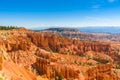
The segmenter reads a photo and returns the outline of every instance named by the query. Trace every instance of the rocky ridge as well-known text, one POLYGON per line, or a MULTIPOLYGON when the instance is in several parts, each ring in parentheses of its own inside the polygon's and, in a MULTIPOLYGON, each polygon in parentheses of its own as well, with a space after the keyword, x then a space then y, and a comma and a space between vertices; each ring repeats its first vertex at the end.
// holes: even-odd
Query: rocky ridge
POLYGON ((4 52, 6 58, 9 58, 9 60, 3 59, 3 57, 1 58, 1 62, 2 66, 0 66, 3 71, 9 79, 18 80, 43 80, 41 79, 49 80, 53 79, 58 80, 64 79, 69 80, 76 80, 74 79, 81 80, 88 80, 92 79, 89 77, 99 80, 99 79, 103 80, 118 80, 118 76, 113 73, 114 71, 112 67, 107 64, 113 64, 114 61, 115 63, 115 58, 110 56, 111 52, 114 52, 110 44, 108 44, 97 42, 86 41, 81 40, 81 41, 69 39, 68 38, 60 37, 59 35, 44 33, 35 32, 27 30, 23 28, 21 29, 6 31, 0 31, 0 47, 4 52), (85 75, 90 73, 89 69, 92 69, 91 74, 94 68, 98 72, 97 70, 102 70, 102 72, 98 74, 95 73, 97 72, 93 72, 93 73, 97 75, 93 76, 87 76, 85 75), (101 78, 105 76, 102 74, 106 74, 108 73, 114 76, 107 76, 107 78, 101 78), (111 70, 109 71, 105 70, 101 65, 102 65, 107 68, 107 67, 111 70), (99 66, 100 64, 100 67, 94 67, 98 65, 99 66), (104 55, 106 58, 101 57, 104 55), (98 79, 95 77, 101 77, 98 79), (95 56, 97 53, 98 57, 95 56), (12 66, 14 67, 9 67, 12 66))

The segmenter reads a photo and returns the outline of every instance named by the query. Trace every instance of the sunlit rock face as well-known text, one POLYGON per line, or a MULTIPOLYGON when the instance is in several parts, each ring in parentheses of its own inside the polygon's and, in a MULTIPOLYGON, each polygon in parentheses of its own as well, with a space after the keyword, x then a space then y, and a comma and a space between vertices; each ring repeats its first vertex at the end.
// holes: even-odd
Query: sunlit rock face
POLYGON ((33 34, 28 34, 28 36, 34 44, 46 50, 51 50, 55 52, 60 52, 65 54, 68 53, 73 54, 77 54, 79 55, 88 51, 104 52, 110 52, 111 48, 112 47, 108 44, 97 42, 86 41, 84 40, 85 41, 72 40, 67 38, 61 37, 58 36, 54 34, 52 35, 53 34, 43 33, 39 33, 35 34, 37 33, 31 33, 33 34))
POLYGON ((112 70, 112 65, 111 64, 107 64, 105 65, 99 65, 95 67, 88 69, 85 74, 85 80, 117 80, 120 79, 116 76, 115 75, 112 70))
POLYGON ((0 31, 0 49, 3 51, 0 51, 0 70, 4 72, 9 80, 11 79, 20 80, 52 80, 50 79, 57 80, 65 79, 68 80, 95 80, 93 79, 100 80, 118 80, 119 71, 118 69, 116 74, 114 74, 114 70, 115 68, 111 65, 109 64, 113 64, 113 66, 117 65, 115 61, 115 60, 119 60, 114 53, 116 48, 114 50, 111 46, 111 44, 106 43, 96 42, 84 40, 78 40, 70 39, 63 37, 60 36, 56 34, 51 34, 39 32, 34 32, 23 28, 21 29, 2 31, 0 31), (93 75, 89 74, 92 73, 93 75))
POLYGON ((0 51, 0 70, 2 70, 3 60, 2 53, 0 51))

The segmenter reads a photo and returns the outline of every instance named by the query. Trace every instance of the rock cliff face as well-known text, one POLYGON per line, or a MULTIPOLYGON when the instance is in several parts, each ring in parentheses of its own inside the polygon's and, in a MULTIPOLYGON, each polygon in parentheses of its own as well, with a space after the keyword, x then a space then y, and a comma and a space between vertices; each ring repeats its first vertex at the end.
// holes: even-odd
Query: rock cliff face
POLYGON ((116 74, 113 74, 112 67, 112 65, 111 64, 107 64, 105 65, 99 65, 96 67, 94 67, 88 70, 87 71, 85 74, 85 80, 118 80, 118 77, 114 75, 116 74))
POLYGON ((44 51, 41 50, 40 53, 35 54, 38 56, 37 60, 35 64, 33 64, 33 66, 38 72, 38 74, 46 75, 49 79, 54 78, 58 79, 61 75, 61 77, 66 79, 69 80, 75 79, 82 80, 95 80, 93 79, 100 80, 119 80, 119 79, 115 74, 113 70, 113 68, 111 64, 107 64, 101 65, 99 63, 93 64, 91 64, 96 62, 89 60, 85 58, 81 58, 76 56, 65 55, 57 54, 57 56, 54 52, 54 54, 44 51), (99 66, 96 66, 97 65, 99 66))
POLYGON ((58 35, 53 35, 46 33, 47 34, 43 33, 39 33, 35 34, 37 33, 31 33, 33 34, 28 34, 28 36, 31 40, 33 43, 42 48, 46 50, 50 50, 54 52, 64 53, 65 54, 67 53, 72 54, 76 54, 80 55, 88 51, 104 52, 110 52, 111 48, 112 47, 108 44, 102 43, 97 42, 85 41, 72 40, 62 37, 56 36, 58 35))
POLYGON ((1 45, 2 43, 1 47, 4 48, 5 51, 9 53, 8 54, 15 63, 20 64, 24 66, 26 66, 30 65, 35 62, 35 54, 34 56, 35 52, 35 51, 37 47, 31 43, 29 39, 27 37, 19 36, 13 36, 15 37, 12 36, 10 37, 9 37, 1 41, 1 45))
MULTIPOLYGON (((52 78, 56 78, 56 79, 60 77, 68 79, 79 79, 80 71, 77 66, 73 64, 74 65, 70 64, 73 63, 69 61, 69 58, 67 64, 65 64, 65 62, 64 57, 68 57, 67 56, 56 54, 58 55, 55 55, 51 53, 45 51, 41 51, 41 52, 37 54, 38 57, 35 64, 32 65, 34 69, 35 68, 37 72, 38 70, 38 74, 45 75, 50 79, 52 78), (61 57, 63 57, 62 61, 61 58, 61 57)), ((83 76, 82 74, 81 76, 83 76)))
POLYGON ((65 79, 70 80, 76 80, 74 79, 81 80, 93 80, 93 78, 100 77, 100 78, 96 80, 118 80, 117 76, 114 75, 112 69, 111 65, 107 65, 107 63, 112 63, 113 63, 115 59, 110 57, 111 52, 113 52, 110 44, 102 43, 98 42, 94 42, 83 40, 75 40, 62 37, 59 36, 54 34, 43 33, 35 32, 24 29, 17 29, 19 30, 1 31, 0 34, 0 49, 1 49, 6 53, 4 61, 1 60, 3 60, 1 56, 0 57, 0 70, 3 70, 8 77, 9 79, 13 78, 16 80, 41 80, 43 79, 48 80, 52 79, 59 80, 65 79), (103 64, 105 65, 98 67, 94 67, 99 64, 103 64), (96 75, 90 76, 89 75, 90 71, 96 75), (101 63, 101 61, 105 61, 106 63, 101 63), (95 74, 99 72, 99 75, 95 74), (104 75, 108 76, 104 78, 104 75), (93 67, 92 69, 90 68, 93 67), (104 68, 106 67, 107 69, 104 68))
POLYGON ((23 67, 19 66, 13 62, 9 56, 4 50, 0 50, 0 75, 1 73, 0 79, 3 80, 36 80, 36 76, 34 74, 23 67))

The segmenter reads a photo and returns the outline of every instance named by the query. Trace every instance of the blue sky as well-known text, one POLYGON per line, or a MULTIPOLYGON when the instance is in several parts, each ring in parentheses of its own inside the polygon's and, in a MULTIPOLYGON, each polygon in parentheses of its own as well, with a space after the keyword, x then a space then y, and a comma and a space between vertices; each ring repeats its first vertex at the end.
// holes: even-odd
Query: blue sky
POLYGON ((42 27, 58 26, 67 27, 75 27, 94 26, 120 26, 120 0, 0 0, 0 25, 8 25, 21 26, 29 28, 42 27))

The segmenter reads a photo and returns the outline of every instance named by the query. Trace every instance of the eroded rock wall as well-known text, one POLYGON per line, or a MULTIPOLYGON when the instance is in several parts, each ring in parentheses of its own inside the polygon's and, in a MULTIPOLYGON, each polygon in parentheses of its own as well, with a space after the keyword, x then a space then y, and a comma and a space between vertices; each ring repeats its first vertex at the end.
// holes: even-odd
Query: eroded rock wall
MULTIPOLYGON (((23 67, 34 73, 34 69, 35 70, 37 71, 35 73, 39 75, 46 75, 46 77, 50 79, 54 78, 57 80, 59 79, 57 78, 65 78, 68 80, 76 79, 81 80, 89 80, 97 77, 101 77, 98 79, 104 80, 108 80, 113 79, 117 80, 117 78, 116 76, 112 74, 112 68, 110 65, 106 65, 98 67, 93 67, 99 63, 93 60, 89 60, 85 57, 83 58, 79 58, 81 57, 77 55, 81 55, 85 53, 85 52, 92 51, 100 53, 102 52, 105 54, 110 53, 111 51, 111 46, 108 44, 103 43, 86 41, 82 41, 74 40, 58 36, 59 35, 44 33, 33 32, 26 30, 18 31, 20 30, 17 31, 11 31, 7 33, 6 31, 1 33, 2 35, 1 37, 0 35, 0 48, 7 52, 10 58, 15 64, 15 65, 13 66, 18 65, 21 67, 23 67), (81 62, 85 63, 90 61, 94 64, 92 69, 87 71, 84 77, 84 72, 87 70, 90 65, 86 65, 82 64, 81 66, 81 62), (93 76, 89 76, 90 71, 94 74, 93 76), (40 50, 46 50, 44 51, 40 52, 42 51, 40 50), (106 76, 104 78, 104 75, 108 75, 106 76), (3 34, 4 32, 5 34, 4 36, 3 34), (76 56, 78 57, 73 57, 76 56), (95 73, 94 71, 95 68, 95 73)), ((10 66, 14 63, 8 63, 11 64, 7 66, 10 66)))
POLYGON ((111 50, 111 46, 108 44, 96 42, 86 41, 70 40, 70 39, 62 37, 60 37, 54 34, 42 33, 31 33, 33 34, 28 34, 28 36, 35 45, 37 45, 37 46, 42 48, 46 50, 57 52, 67 54, 67 53, 72 54, 76 54, 80 55, 88 51, 104 52, 109 53, 111 50))
POLYGON ((107 64, 105 65, 99 65, 95 67, 91 68, 90 69, 86 71, 85 76, 85 80, 119 80, 117 76, 113 73, 112 66, 111 64, 107 64))

